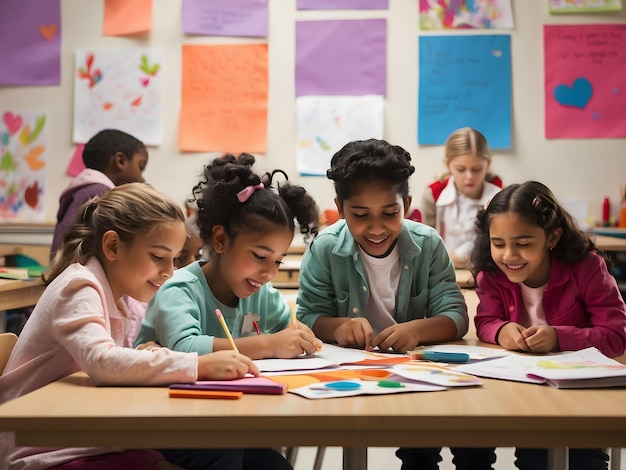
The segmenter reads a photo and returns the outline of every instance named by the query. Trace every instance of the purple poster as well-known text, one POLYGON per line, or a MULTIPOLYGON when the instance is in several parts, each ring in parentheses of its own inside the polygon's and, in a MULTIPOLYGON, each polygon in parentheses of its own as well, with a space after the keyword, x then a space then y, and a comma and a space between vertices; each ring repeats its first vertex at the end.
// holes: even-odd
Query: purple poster
POLYGON ((311 95, 379 95, 386 96, 386 19, 365 19, 361 20, 302 21, 296 22, 296 96, 311 95))
POLYGON ((215 0, 208 2, 204 0, 183 0, 182 20, 184 33, 189 34, 212 36, 268 37, 268 0, 215 0))
POLYGON ((60 85, 60 62, 61 28, 60 0, 3 0, 0 4, 0 55, 2 62, 0 69, 0 85, 60 85))
POLYGON ((388 9, 388 0, 297 0, 297 9, 302 10, 327 9, 325 10, 350 9, 388 9))

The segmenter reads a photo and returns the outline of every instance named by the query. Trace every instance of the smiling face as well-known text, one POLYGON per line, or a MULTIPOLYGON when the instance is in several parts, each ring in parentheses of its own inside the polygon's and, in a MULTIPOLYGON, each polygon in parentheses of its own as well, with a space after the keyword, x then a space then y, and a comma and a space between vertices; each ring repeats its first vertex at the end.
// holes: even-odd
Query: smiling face
POLYGON ((354 192, 349 198, 345 199, 342 206, 335 200, 340 217, 345 219, 349 230, 354 239, 369 256, 379 257, 385 256, 393 247, 403 225, 403 220, 411 202, 410 196, 405 207, 401 195, 396 192, 393 185, 381 180, 357 184, 354 192))
POLYGON ((549 249, 558 243, 562 229, 558 228, 556 233, 548 237, 542 228, 529 224, 516 214, 509 211, 491 216, 489 230, 491 256, 498 267, 512 283, 523 283, 530 287, 539 287, 544 285, 549 281, 550 265, 549 249))
POLYGON ((186 230, 183 221, 173 221, 157 228, 146 234, 137 234, 130 243, 123 243, 112 230, 107 232, 103 238, 104 252, 107 259, 105 270, 114 294, 118 298, 126 294, 139 301, 146 302, 150 300, 162 284, 172 275, 174 258, 181 252, 186 236, 186 230))
POLYGON ((458 192, 467 197, 473 199, 479 199, 483 191, 483 186, 487 172, 489 168, 489 161, 476 155, 468 154, 455 157, 448 164, 448 168, 450 173, 454 178, 455 185, 458 192))
POLYGON ((281 228, 265 233, 240 233, 233 240, 225 234, 222 226, 216 226, 214 230, 214 239, 213 243, 215 255, 202 267, 213 294, 223 303, 232 306, 236 306, 239 298, 246 298, 260 290, 261 286, 271 281, 277 275, 279 267, 293 239, 293 234, 289 229, 281 228))

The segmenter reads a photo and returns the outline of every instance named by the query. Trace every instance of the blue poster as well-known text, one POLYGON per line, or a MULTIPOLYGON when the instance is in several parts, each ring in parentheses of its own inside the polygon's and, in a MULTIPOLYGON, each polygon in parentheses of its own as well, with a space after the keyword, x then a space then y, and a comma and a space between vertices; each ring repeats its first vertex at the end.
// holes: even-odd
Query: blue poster
POLYGON ((455 129, 468 126, 478 129, 487 137, 490 147, 496 149, 507 149, 511 147, 511 51, 509 35, 458 35, 456 36, 420 36, 419 41, 419 71, 418 114, 418 144, 429 145, 443 145, 447 136, 455 129))

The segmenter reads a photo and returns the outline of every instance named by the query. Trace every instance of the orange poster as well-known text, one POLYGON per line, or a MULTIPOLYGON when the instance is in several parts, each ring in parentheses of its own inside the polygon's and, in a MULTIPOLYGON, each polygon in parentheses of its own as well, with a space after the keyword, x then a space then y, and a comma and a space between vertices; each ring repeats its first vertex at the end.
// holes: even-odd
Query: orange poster
POLYGON ((152 0, 105 0, 104 12, 103 35, 108 36, 128 35, 145 32, 151 30, 152 10, 152 0))
POLYGON ((179 128, 179 147, 181 151, 193 151, 204 152, 208 151, 238 153, 242 152, 255 153, 265 153, 267 144, 267 113, 268 81, 267 44, 251 44, 245 45, 207 46, 203 45, 184 45, 182 53, 182 98, 179 128))

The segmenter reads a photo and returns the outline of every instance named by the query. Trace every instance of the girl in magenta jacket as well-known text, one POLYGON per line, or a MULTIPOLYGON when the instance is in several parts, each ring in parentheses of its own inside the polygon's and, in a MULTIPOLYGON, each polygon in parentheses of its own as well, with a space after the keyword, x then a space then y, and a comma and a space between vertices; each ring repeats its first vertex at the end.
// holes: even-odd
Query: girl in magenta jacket
MULTIPOLYGON (((476 246, 472 254, 472 270, 477 280, 477 292, 479 300, 475 322, 478 337, 481 341, 498 344, 507 349, 536 353, 578 350, 593 346, 609 357, 621 356, 626 348, 626 308, 615 279, 609 272, 610 262, 605 255, 584 232, 580 230, 572 216, 560 205, 551 191, 540 182, 530 181, 522 184, 511 185, 501 191, 478 213, 476 246)), ((601 449, 571 449, 570 454, 570 468, 606 468, 606 455, 601 449)), ((521 469, 541 469, 547 466, 547 451, 543 449, 516 449, 516 466, 521 469)))

